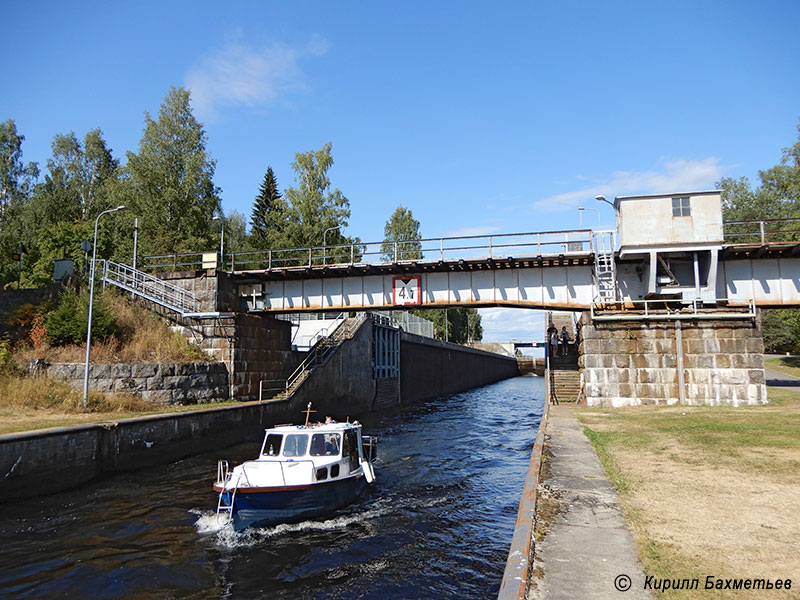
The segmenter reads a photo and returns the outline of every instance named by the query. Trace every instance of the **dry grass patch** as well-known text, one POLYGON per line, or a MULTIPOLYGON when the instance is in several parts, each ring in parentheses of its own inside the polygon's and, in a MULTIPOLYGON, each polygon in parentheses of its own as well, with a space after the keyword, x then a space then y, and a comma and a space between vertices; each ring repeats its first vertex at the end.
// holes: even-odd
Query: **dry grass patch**
MULTIPOLYGON (((618 493, 635 537, 645 572, 656 577, 686 578, 699 577, 703 583, 705 575, 730 578, 757 577, 800 580, 800 442, 800 394, 770 388, 771 405, 755 407, 640 407, 605 410, 575 410, 618 493)), ((679 598, 763 598, 764 591, 670 591, 658 597, 679 598)), ((797 590, 768 592, 770 598, 798 598, 797 590)))
POLYGON ((0 434, 87 423, 116 420, 140 416, 202 409, 237 403, 233 401, 188 406, 152 404, 134 395, 116 393, 111 395, 91 391, 88 396, 87 409, 84 411, 82 391, 62 382, 48 379, 44 377, 29 378, 12 375, 0 375, 0 434))

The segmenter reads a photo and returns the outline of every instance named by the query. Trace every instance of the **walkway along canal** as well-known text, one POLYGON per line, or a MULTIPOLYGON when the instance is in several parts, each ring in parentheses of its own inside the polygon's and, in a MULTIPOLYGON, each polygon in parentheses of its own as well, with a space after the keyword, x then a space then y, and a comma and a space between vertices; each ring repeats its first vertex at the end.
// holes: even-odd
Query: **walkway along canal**
MULTIPOLYGON (((434 400, 396 414, 362 416, 366 430, 380 437, 376 485, 355 503, 324 520, 241 532, 219 531, 214 518, 215 497, 209 492, 220 452, 203 454, 162 467, 121 475, 63 494, 3 505, 0 529, 5 548, 0 556, 0 597, 9 598, 75 597, 98 598, 222 597, 227 598, 491 598, 498 594, 544 396, 542 378, 520 377, 434 400)), ((223 453, 233 462, 250 458, 261 440, 260 436, 223 453)))

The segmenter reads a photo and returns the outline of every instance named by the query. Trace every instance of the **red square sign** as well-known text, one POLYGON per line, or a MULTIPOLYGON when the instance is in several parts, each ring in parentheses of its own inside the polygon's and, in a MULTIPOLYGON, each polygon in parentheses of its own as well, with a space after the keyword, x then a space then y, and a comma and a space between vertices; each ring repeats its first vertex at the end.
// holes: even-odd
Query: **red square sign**
POLYGON ((408 276, 406 277, 393 277, 393 305, 421 305, 421 276, 408 276))

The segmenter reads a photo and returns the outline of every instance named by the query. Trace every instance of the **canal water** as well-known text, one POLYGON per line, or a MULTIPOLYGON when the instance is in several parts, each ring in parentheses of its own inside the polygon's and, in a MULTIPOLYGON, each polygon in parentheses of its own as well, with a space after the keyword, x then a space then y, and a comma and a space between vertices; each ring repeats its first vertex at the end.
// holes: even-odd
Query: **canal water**
POLYGON ((542 378, 519 377, 429 402, 408 412, 364 418, 365 431, 379 435, 377 480, 357 502, 323 520, 234 532, 218 528, 214 513, 216 498, 210 491, 218 457, 237 463, 257 455, 261 439, 150 470, 117 476, 61 495, 0 506, 0 598, 160 599, 165 598, 335 598, 415 599, 430 598, 495 598, 498 592, 514 527, 519 500, 543 404, 544 391, 542 378))

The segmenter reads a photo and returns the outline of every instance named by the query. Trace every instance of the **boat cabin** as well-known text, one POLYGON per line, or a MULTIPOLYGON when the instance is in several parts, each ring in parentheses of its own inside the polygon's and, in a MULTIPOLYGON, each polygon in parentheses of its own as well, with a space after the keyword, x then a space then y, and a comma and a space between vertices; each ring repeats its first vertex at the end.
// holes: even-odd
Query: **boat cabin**
POLYGON ((309 461, 315 466, 315 480, 320 481, 348 474, 358 468, 360 461, 359 451, 360 441, 360 427, 354 427, 348 424, 320 424, 307 426, 283 426, 267 430, 258 461, 292 462, 309 461))

